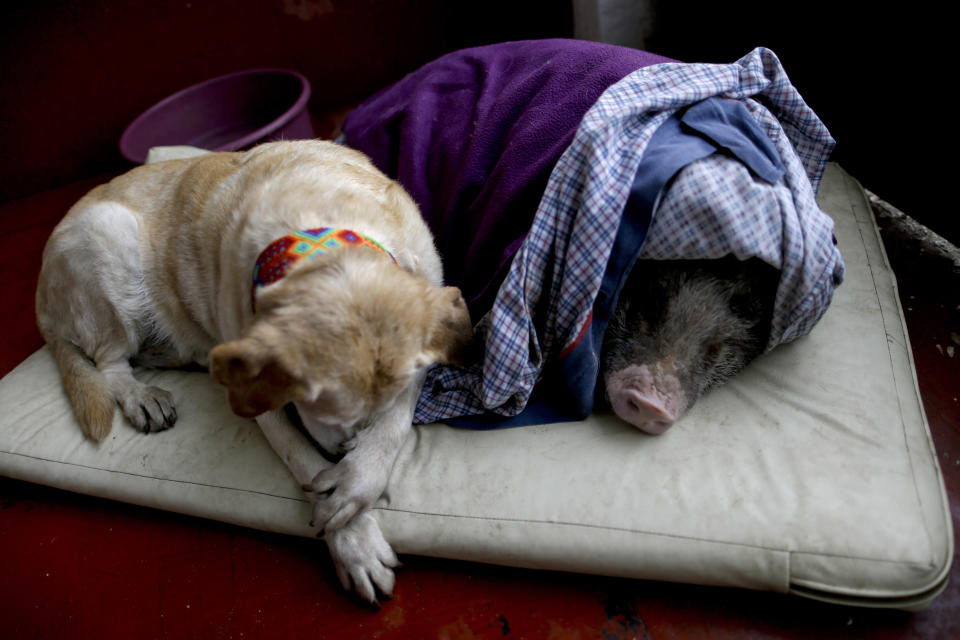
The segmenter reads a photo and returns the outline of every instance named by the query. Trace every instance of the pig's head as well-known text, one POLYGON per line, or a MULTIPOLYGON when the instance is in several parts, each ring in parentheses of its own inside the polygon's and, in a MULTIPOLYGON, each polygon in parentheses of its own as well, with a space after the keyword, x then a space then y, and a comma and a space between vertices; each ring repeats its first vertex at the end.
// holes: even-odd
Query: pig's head
POLYGON ((604 338, 602 367, 607 397, 615 413, 625 421, 650 434, 662 434, 692 406, 704 391, 729 379, 762 352, 767 340, 774 296, 779 276, 778 271, 757 260, 741 262, 730 257, 718 260, 694 261, 637 261, 622 292, 604 338))

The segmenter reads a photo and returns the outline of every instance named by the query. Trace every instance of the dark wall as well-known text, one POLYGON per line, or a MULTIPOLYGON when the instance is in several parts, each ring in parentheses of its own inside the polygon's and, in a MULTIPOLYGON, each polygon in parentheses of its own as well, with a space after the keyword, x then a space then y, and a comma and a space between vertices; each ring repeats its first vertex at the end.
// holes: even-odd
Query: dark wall
POLYGON ((33 0, 20 3, 3 3, 0 20, 0 202, 126 166, 115 145, 126 125, 146 108, 171 93, 202 80, 236 70, 260 66, 277 66, 301 70, 312 83, 311 112, 323 112, 356 102, 431 59, 457 47, 517 38, 572 35, 568 3, 539 0, 524 3, 523 15, 509 15, 514 4, 498 0, 482 3, 436 0, 192 0, 185 2, 86 0, 33 0))
POLYGON ((300 70, 310 78, 314 88, 312 107, 319 108, 357 97, 438 53, 439 43, 429 36, 440 28, 438 2, 352 2, 349 9, 338 10, 330 1, 193 0, 189 2, 35 0, 25 3, 5 3, 0 20, 0 140, 2 144, 0 201, 117 167, 122 161, 115 145, 123 128, 140 112, 163 97, 186 86, 223 73, 256 66, 281 66, 300 70))
POLYGON ((960 218, 952 193, 956 180, 951 151, 956 135, 943 116, 952 111, 949 87, 955 74, 955 53, 949 48, 947 17, 921 10, 921 4, 824 2, 816 0, 794 3, 747 0, 732 2, 658 0, 656 30, 648 49, 685 61, 731 62, 761 44, 775 50, 795 86, 827 125, 838 142, 833 157, 870 190, 960 245, 960 218))

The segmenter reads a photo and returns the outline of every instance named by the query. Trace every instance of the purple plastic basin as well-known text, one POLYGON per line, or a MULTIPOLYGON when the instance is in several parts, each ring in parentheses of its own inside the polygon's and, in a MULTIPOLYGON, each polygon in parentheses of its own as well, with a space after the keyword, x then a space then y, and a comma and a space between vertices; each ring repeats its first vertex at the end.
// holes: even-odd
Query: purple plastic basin
POLYGON ((305 139, 315 137, 306 106, 310 95, 309 81, 300 73, 286 69, 265 68, 241 71, 217 77, 191 86, 168 97, 151 107, 135 119, 124 131, 118 144, 124 157, 135 163, 143 164, 151 147, 167 145, 189 145, 216 151, 245 149, 262 142, 281 139, 305 139))

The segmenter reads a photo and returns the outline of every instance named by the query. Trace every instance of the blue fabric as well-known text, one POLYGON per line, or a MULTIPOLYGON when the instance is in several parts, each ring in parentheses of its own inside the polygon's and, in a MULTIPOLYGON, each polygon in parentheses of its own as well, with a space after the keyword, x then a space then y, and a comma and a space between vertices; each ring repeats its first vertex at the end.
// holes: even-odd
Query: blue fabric
POLYGON ((711 142, 719 150, 724 150, 741 161, 762 179, 770 183, 778 181, 784 173, 785 169, 772 142, 759 127, 742 101, 717 98, 713 97, 695 104, 685 110, 681 118, 684 128, 698 133, 711 142))

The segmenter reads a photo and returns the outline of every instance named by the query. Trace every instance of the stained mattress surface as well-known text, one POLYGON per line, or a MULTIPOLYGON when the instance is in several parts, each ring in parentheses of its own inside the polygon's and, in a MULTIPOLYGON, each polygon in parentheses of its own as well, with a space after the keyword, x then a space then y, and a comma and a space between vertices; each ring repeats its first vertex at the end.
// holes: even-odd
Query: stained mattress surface
MULTIPOLYGON (((645 436, 612 415, 595 414, 585 421, 493 431, 472 431, 436 424, 417 426, 405 443, 387 490, 373 512, 398 552, 529 567, 790 592, 831 601, 910 609, 921 608, 943 589, 952 559, 952 533, 944 488, 921 403, 896 287, 861 187, 837 165, 829 165, 820 189, 819 204, 832 218, 848 272, 829 309, 810 335, 766 354, 724 387, 711 391, 665 436, 645 436)), ((143 371, 139 376, 171 391, 178 403, 179 423, 161 434, 141 435, 116 416, 112 433, 99 447, 84 439, 72 415, 50 354, 44 347, 0 381, 0 474, 88 494, 289 534, 311 536, 310 508, 300 489, 253 423, 230 414, 222 389, 203 372, 143 371)))

